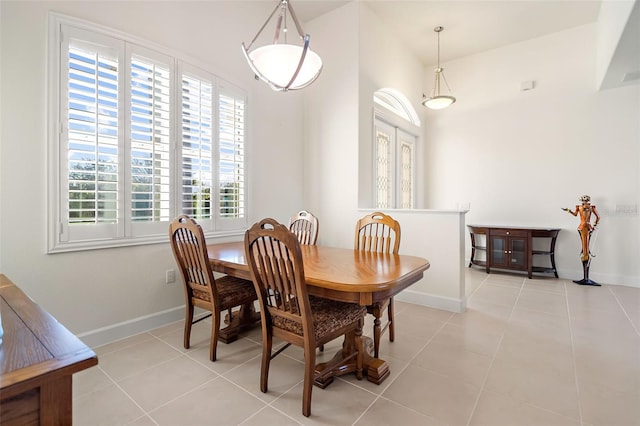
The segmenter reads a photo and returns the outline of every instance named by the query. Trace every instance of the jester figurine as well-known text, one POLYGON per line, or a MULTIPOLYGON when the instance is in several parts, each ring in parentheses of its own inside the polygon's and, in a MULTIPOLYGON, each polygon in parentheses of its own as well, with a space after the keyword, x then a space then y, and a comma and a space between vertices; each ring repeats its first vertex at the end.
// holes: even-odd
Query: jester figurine
POLYGON ((599 286, 601 285, 589 279, 589 268, 592 255, 589 248, 591 234, 598 224, 600 219, 595 205, 590 204, 590 195, 583 195, 580 199, 582 205, 577 205, 573 211, 568 208, 562 208, 562 210, 566 211, 574 216, 580 216, 580 223, 577 229, 581 239, 582 250, 580 258, 583 266, 584 278, 580 280, 574 280, 575 283, 582 285, 588 285, 599 286), (595 219, 595 223, 591 223, 592 214, 595 219))

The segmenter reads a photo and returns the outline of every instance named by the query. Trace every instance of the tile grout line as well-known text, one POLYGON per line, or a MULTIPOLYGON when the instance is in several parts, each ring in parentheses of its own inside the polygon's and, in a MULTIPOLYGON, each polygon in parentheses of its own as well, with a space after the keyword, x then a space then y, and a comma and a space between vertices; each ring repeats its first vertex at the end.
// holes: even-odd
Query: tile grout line
POLYGON ((580 389, 578 377, 576 357, 575 351, 574 336, 572 324, 571 311, 569 300, 569 293, 567 289, 567 283, 565 280, 563 283, 565 292, 565 296, 567 308, 569 328, 570 339, 572 358, 573 363, 574 381, 575 383, 577 400, 580 425, 584 426, 584 423, 582 405, 580 395, 580 389))
POLYGON ((625 316, 630 323, 632 327, 636 332, 640 337, 640 332, 632 320, 624 306, 620 301, 619 299, 613 290, 611 285, 606 285, 606 286, 608 290, 613 296, 625 316))
MULTIPOLYGON (((297 420, 287 413, 279 409, 272 404, 281 399, 285 395, 293 389, 298 386, 302 383, 304 379, 300 380, 284 391, 278 396, 273 399, 272 401, 268 402, 255 395, 237 383, 236 383, 227 377, 223 376, 219 376, 224 380, 243 391, 264 404, 264 406, 248 417, 239 424, 241 424, 246 422, 268 407, 273 409, 299 424, 301 424, 297 420)), ((256 356, 250 360, 260 357, 261 359, 261 355, 256 356)), ((240 365, 244 365, 244 363, 240 365)))
POLYGON ((146 417, 150 419, 154 424, 159 425, 149 414, 149 412, 139 405, 137 401, 127 392, 120 385, 112 376, 105 371, 102 367, 98 366, 100 369, 107 377, 134 405, 140 409, 143 414, 143 416, 136 417, 135 420, 146 417))
MULTIPOLYGON (((261 353, 232 368, 222 374, 209 368, 209 367, 187 353, 188 352, 184 352, 185 357, 206 368, 216 374, 217 376, 199 385, 155 408, 151 411, 155 411, 160 408, 169 404, 176 400, 205 386, 216 380, 223 380, 239 389, 264 404, 263 406, 244 420, 243 423, 252 418, 260 412, 269 407, 279 412, 299 424, 301 424, 288 414, 272 405, 272 403, 278 400, 285 394, 298 385, 300 381, 296 383, 272 401, 268 402, 255 395, 243 387, 227 377, 226 374, 239 368, 257 358, 261 358, 261 353)), ((146 416, 151 417, 149 413, 145 411, 146 416)))
MULTIPOLYGON (((507 331, 503 330, 499 341, 493 354, 489 367, 481 385, 477 396, 468 419, 465 425, 469 426, 474 415, 480 400, 484 391, 485 386, 494 363, 505 336, 506 332, 507 331)), ((510 322, 518 302, 523 290, 524 290, 525 280, 523 279, 517 296, 507 320, 507 326, 510 322)))
MULTIPOLYGON (((416 353, 413 357, 406 362, 406 364, 390 382, 386 384, 385 388, 379 393, 373 395, 376 395, 374 399, 356 419, 352 424, 353 425, 357 424, 360 419, 366 414, 377 401, 381 399, 381 398, 394 403, 415 412, 415 410, 402 404, 397 401, 390 400, 382 395, 404 371, 408 368, 411 363, 431 342, 442 330, 449 322, 455 314, 453 312, 449 317, 427 341, 416 353)), ((423 412, 419 414, 424 415, 423 412)))

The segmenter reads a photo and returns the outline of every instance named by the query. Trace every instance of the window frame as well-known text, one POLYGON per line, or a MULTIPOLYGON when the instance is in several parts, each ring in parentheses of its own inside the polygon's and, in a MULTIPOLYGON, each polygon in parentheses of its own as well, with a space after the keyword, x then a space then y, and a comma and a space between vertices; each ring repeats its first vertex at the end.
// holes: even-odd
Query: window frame
POLYGON ((185 55, 117 30, 50 11, 48 24, 47 93, 47 253, 53 253, 160 243, 168 242, 167 230, 170 220, 181 213, 182 133, 181 127, 182 70, 186 68, 199 70, 211 79, 214 88, 213 111, 213 172, 216 203, 210 220, 200 221, 207 237, 242 235, 246 229, 250 213, 248 199, 248 154, 250 150, 250 142, 248 136, 248 95, 246 90, 227 81, 210 71, 210 66, 204 65, 185 55), (108 224, 102 233, 94 224, 69 226, 68 217, 69 202, 68 195, 68 136, 63 134, 67 127, 67 90, 63 84, 67 84, 65 55, 68 55, 66 32, 73 35, 75 30, 80 34, 92 34, 98 42, 118 41, 118 94, 118 162, 119 166, 118 179, 118 210, 127 212, 113 224, 108 224), (131 214, 131 178, 130 93, 131 64, 132 52, 158 56, 171 60, 170 164, 170 219, 138 223, 133 222, 131 214), (219 203, 219 142, 218 127, 220 94, 222 90, 233 93, 244 106, 243 115, 244 122, 242 144, 244 152, 242 168, 244 172, 243 216, 229 219, 220 217, 219 203), (84 227, 94 227, 87 237, 74 232, 69 233, 69 228, 84 227))

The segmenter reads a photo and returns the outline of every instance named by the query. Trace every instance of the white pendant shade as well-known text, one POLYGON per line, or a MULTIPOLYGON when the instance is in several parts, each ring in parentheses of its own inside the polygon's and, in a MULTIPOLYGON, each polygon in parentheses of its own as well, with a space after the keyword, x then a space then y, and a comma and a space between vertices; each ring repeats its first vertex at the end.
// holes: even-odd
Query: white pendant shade
POLYGON ((431 109, 442 109, 447 107, 455 102, 455 98, 451 96, 446 96, 440 95, 442 96, 437 96, 425 99, 422 103, 425 106, 431 109))
POLYGON ((322 60, 316 53, 308 48, 299 72, 294 81, 289 85, 299 65, 304 50, 302 46, 287 44, 274 44, 260 47, 248 53, 249 62, 257 76, 274 87, 275 90, 287 88, 289 90, 300 89, 312 83, 319 75, 322 68, 322 60))
POLYGON ((314 82, 319 76, 323 66, 320 56, 309 48, 310 36, 304 33, 289 0, 280 0, 267 20, 250 43, 246 45, 242 42, 242 50, 249 65, 256 77, 265 82, 275 91, 284 91, 300 89, 305 87, 314 82), (264 46, 252 48, 256 42, 261 43, 258 39, 265 28, 274 16, 277 16, 274 36, 264 46), (297 34, 290 35, 287 26, 287 16, 290 16, 295 26, 297 34), (287 39, 296 39, 301 42, 301 45, 290 44, 287 39))

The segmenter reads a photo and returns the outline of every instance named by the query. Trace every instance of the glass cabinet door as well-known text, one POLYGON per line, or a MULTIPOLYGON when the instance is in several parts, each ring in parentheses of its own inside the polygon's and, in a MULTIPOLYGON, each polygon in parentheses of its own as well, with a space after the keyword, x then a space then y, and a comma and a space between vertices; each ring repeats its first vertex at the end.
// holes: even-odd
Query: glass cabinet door
POLYGON ((509 257, 509 265, 512 267, 519 267, 525 269, 526 267, 526 240, 519 238, 513 238, 510 240, 509 257))
POLYGON ((491 237, 492 248, 491 251, 491 265, 498 267, 502 266, 506 266, 510 263, 507 261, 507 239, 500 237, 491 237))

